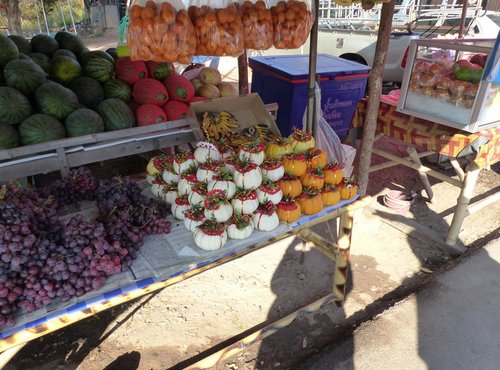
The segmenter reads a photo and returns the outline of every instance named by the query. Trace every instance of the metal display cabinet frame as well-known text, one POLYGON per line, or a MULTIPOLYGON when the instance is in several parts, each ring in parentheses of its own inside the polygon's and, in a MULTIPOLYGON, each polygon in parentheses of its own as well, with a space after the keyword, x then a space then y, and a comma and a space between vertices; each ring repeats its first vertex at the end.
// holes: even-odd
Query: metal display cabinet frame
MULTIPOLYGON (((426 113, 409 108, 407 106, 410 79, 417 57, 418 49, 424 47, 435 49, 449 50, 453 50, 457 52, 457 57, 461 52, 482 53, 492 56, 493 46, 496 39, 474 39, 452 40, 430 39, 421 39, 411 41, 408 53, 408 57, 402 84, 400 98, 398 106, 398 111, 417 117, 469 132, 477 132, 484 129, 500 125, 500 111, 498 114, 498 120, 491 122, 481 122, 480 118, 480 114, 486 103, 489 91, 491 91, 493 83, 485 80, 484 77, 480 80, 478 91, 475 99, 470 118, 466 124, 460 123, 453 120, 453 109, 450 110, 448 119, 434 116, 430 113, 426 113), (490 44, 490 46, 485 46, 485 44, 490 44)), ((500 63, 500 53, 496 53, 494 64, 500 63)), ((452 108, 451 103, 448 107, 452 108)))

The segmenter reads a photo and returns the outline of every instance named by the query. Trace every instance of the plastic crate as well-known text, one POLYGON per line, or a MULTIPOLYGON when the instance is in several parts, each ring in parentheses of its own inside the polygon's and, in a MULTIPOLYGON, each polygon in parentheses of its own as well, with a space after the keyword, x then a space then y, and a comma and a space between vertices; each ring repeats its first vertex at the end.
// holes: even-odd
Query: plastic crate
MULTIPOLYGON (((283 136, 289 135, 295 127, 302 128, 302 120, 307 105, 308 95, 308 81, 309 55, 286 55, 284 56, 273 56, 253 57, 249 58, 249 65, 252 69, 252 82, 251 91, 259 94, 264 103, 278 103, 277 124, 283 136)), ((321 108, 325 119, 335 131, 341 140, 345 138, 349 129, 358 101, 363 98, 368 77, 369 67, 361 64, 325 54, 319 54, 317 62, 317 73, 320 77, 320 84, 322 92, 321 108)))

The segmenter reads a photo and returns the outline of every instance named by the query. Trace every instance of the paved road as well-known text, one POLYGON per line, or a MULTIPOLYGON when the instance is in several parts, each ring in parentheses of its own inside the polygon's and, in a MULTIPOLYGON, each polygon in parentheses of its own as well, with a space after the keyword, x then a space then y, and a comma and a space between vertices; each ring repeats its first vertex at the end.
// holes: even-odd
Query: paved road
POLYGON ((500 240, 492 241, 482 250, 453 269, 438 277, 430 286, 384 313, 379 317, 357 329, 352 335, 336 345, 326 349, 319 355, 312 358, 298 368, 302 369, 327 370, 340 369, 403 369, 407 370, 420 369, 439 369, 496 370, 500 368, 500 240))

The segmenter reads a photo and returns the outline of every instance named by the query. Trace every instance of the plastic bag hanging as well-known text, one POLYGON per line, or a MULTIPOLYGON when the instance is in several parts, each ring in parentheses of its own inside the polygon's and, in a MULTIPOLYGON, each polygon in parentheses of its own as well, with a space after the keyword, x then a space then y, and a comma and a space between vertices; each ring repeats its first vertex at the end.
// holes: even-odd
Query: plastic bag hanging
POLYGON ((244 39, 244 45, 245 49, 264 50, 271 48, 273 45, 273 24, 271 11, 267 2, 262 0, 245 0, 240 2, 240 12, 244 29, 243 33, 244 39))
MULTIPOLYGON (((326 152, 328 161, 335 162, 344 167, 346 163, 346 155, 342 144, 338 136, 328 123, 323 117, 321 106, 321 89, 317 82, 315 85, 315 105, 317 125, 316 124, 317 132, 315 132, 316 147, 326 152)), ((303 118, 303 131, 307 130, 307 106, 303 118)))
POLYGON ((271 10, 274 30, 274 47, 278 49, 291 49, 298 48, 303 45, 309 36, 313 23, 314 17, 308 5, 305 1, 298 0, 278 1, 274 0, 271 10))
POLYGON ((243 30, 243 26, 237 6, 231 1, 225 0, 191 0, 188 12, 195 29, 197 41, 196 55, 215 56, 222 56, 224 55, 236 57, 242 54, 244 50, 243 30))
POLYGON ((129 13, 129 22, 127 36, 127 40, 129 47, 132 60, 138 60, 189 64, 196 49, 196 39, 194 29, 189 17, 186 9, 181 0, 156 1, 148 0, 134 0, 129 13))

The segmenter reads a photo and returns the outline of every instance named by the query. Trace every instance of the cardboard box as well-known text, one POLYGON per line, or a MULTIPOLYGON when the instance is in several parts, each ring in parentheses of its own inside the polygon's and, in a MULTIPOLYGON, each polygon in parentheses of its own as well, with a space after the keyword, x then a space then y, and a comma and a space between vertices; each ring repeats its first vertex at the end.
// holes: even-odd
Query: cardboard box
POLYGON ((232 113, 238 121, 240 127, 234 131, 238 132, 250 127, 260 124, 266 125, 275 136, 282 137, 275 121, 265 106, 258 94, 254 93, 242 96, 227 97, 214 99, 208 101, 191 103, 186 119, 189 123, 194 135, 197 140, 204 140, 205 137, 200 127, 200 123, 204 112, 217 112, 226 111, 232 113))

